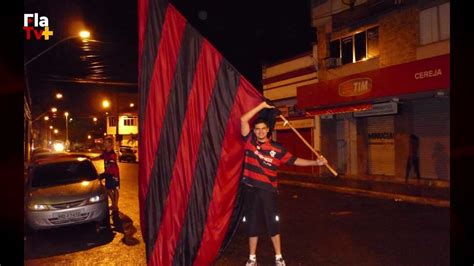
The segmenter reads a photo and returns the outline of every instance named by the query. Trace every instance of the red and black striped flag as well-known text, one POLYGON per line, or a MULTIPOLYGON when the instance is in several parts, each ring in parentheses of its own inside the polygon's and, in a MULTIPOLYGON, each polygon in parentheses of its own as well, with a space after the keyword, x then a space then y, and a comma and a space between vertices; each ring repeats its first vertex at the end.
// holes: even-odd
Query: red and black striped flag
POLYGON ((237 225, 237 197, 244 153, 244 143, 240 134, 240 116, 263 100, 260 93, 205 39, 198 33, 172 5, 163 0, 139 0, 139 65, 140 111, 139 139, 140 149, 139 194, 141 227, 146 246, 147 263, 151 265, 210 265, 228 243, 237 225))

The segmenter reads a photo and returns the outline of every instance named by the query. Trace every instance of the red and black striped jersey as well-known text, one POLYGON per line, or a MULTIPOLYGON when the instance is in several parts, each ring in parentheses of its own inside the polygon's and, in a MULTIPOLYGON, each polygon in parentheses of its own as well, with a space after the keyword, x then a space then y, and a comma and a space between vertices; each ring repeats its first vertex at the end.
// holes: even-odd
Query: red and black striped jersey
POLYGON ((282 145, 269 139, 265 142, 258 141, 254 133, 252 132, 243 138, 246 142, 245 147, 245 157, 242 182, 247 185, 273 191, 277 191, 277 173, 278 167, 282 164, 288 164, 293 165, 297 157, 288 152, 282 145))
POLYGON ((117 154, 112 150, 110 151, 104 150, 100 156, 100 158, 104 160, 104 167, 105 173, 110 174, 116 177, 119 177, 119 168, 117 162, 117 154))

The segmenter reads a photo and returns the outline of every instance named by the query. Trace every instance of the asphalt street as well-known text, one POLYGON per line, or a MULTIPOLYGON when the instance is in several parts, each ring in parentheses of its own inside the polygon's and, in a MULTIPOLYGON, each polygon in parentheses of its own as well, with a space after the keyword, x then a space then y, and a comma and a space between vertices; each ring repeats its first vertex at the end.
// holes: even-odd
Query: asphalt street
MULTIPOLYGON (((370 197, 364 197, 316 189, 282 185, 280 189, 282 248, 287 265, 450 265, 449 208, 444 208, 370 197)), ((38 232, 34 235, 25 239, 25 265, 146 265, 145 254, 145 246, 141 236, 139 221, 138 192, 138 164, 128 163, 120 163, 121 177, 121 185, 119 206, 124 230, 120 231, 114 225, 111 232, 96 235, 93 225, 76 226, 38 232)), ((219 266, 236 265, 244 265, 248 255, 248 243, 244 230, 246 224, 241 224, 230 245, 215 264, 219 266)), ((261 236, 257 250, 258 265, 272 265, 274 255, 270 239, 265 236, 261 236)), ((101 161, 96 161, 97 169, 101 172, 101 161)))

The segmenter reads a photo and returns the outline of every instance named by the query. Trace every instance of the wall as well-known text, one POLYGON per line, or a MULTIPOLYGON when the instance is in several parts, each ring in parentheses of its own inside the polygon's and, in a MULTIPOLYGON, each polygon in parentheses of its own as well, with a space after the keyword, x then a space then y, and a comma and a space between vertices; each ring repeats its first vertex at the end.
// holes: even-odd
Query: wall
POLYGON ((263 87, 263 93, 265 97, 271 100, 278 100, 296 98, 296 87, 305 85, 317 83, 317 73, 315 67, 315 61, 312 55, 312 52, 310 52, 284 61, 273 65, 264 67, 262 74, 264 86, 263 87))
POLYGON ((408 155, 409 141, 409 137, 413 130, 413 109, 412 104, 409 100, 398 105, 398 109, 399 113, 394 117, 394 123, 395 159, 395 176, 399 178, 405 178, 406 163, 408 155))
POLYGON ((392 65, 404 63, 416 60, 416 49, 419 43, 419 10, 415 6, 410 8, 393 11, 379 20, 379 37, 380 59, 380 67, 384 67, 392 65))
MULTIPOLYGON (((319 80, 328 80, 377 69, 382 67, 414 61, 420 56, 427 52, 417 50, 419 42, 419 11, 417 7, 413 7, 394 10, 381 17, 378 22, 365 25, 351 31, 347 29, 341 30, 337 32, 333 32, 329 22, 318 27, 317 35, 318 43, 317 48, 319 73, 318 74, 319 80), (379 26, 379 46, 380 56, 366 61, 358 62, 331 69, 327 69, 324 64, 324 59, 329 56, 329 51, 328 44, 331 39, 353 34, 357 30, 362 30, 377 25, 379 26)), ((442 47, 431 48, 446 51, 445 45, 442 47)))
POLYGON ((357 170, 358 176, 366 176, 368 173, 368 168, 367 170, 368 164, 368 140, 367 123, 367 119, 365 118, 359 118, 356 120, 357 128, 357 163, 358 167, 357 170))
MULTIPOLYGON (((320 146, 321 148, 321 152, 327 159, 329 164, 334 168, 337 164, 338 157, 336 145, 337 141, 337 126, 336 121, 333 117, 333 119, 320 119, 321 129, 321 142, 320 146)), ((321 172, 331 175, 330 171, 324 167, 321 172)))

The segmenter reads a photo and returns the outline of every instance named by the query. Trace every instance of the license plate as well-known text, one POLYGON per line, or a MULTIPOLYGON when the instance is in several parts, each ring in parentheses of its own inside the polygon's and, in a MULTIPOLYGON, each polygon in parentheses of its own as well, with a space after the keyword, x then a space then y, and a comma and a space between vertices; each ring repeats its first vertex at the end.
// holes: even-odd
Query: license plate
POLYGON ((81 212, 79 211, 75 211, 71 212, 67 212, 59 213, 55 215, 54 215, 57 219, 62 220, 66 220, 80 217, 81 216, 81 212))

